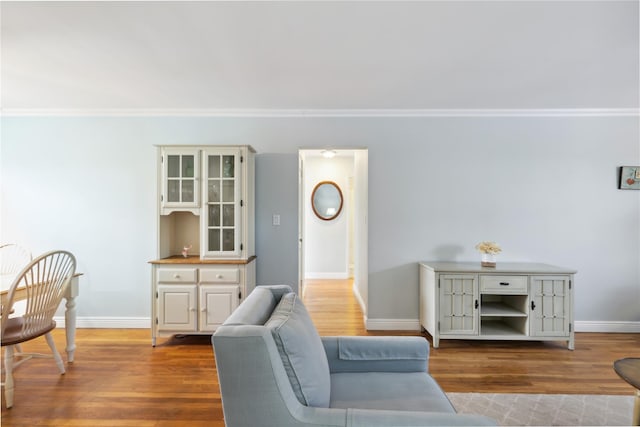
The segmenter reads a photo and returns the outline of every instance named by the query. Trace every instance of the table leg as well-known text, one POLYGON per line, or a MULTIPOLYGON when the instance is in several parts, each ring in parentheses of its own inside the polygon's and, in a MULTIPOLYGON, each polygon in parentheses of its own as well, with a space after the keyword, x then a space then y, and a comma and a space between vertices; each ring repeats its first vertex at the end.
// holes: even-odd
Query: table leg
POLYGON ((68 363, 73 363, 76 347, 75 343, 76 321, 77 312, 76 309, 76 302, 75 300, 78 294, 79 288, 78 277, 74 277, 72 280, 67 292, 65 295, 66 302, 65 319, 66 347, 67 359, 68 363))
POLYGON ((75 297, 71 297, 66 299, 65 321, 66 343, 67 341, 66 350, 68 363, 72 363, 74 360, 74 355, 76 347, 75 342, 76 318, 76 306, 75 297))

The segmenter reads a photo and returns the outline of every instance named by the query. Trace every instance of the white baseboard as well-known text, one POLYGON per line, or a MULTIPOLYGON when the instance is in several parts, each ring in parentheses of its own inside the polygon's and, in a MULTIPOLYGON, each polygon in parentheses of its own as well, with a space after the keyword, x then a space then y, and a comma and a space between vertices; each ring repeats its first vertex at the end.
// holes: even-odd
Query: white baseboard
POLYGON ((365 316, 365 324, 367 330, 392 330, 415 331, 420 331, 420 324, 418 319, 370 319, 365 316))
POLYGON ((337 279, 341 280, 350 278, 348 272, 337 272, 319 273, 309 272, 305 274, 305 279, 327 279, 331 280, 332 279, 337 279))
MULTIPOLYGON (((150 318, 138 317, 78 317, 76 321, 76 328, 91 328, 114 329, 151 329, 151 322, 150 318)), ((65 320, 64 315, 60 317, 54 317, 58 328, 65 328, 65 320)))
POLYGON ((618 333, 640 333, 640 322, 636 321, 575 321, 575 332, 595 332, 618 333))
POLYGON ((367 312, 366 305, 360 293, 358 288, 354 281, 353 288, 353 293, 356 298, 357 302, 358 302, 364 317, 366 320, 367 312))
MULTIPOLYGON (((151 329, 151 324, 150 318, 138 317, 78 317, 76 323, 77 328, 129 329, 151 329)), ((640 333, 640 322, 634 321, 575 321, 575 332, 622 333, 640 333)), ((421 329, 420 324, 418 319, 371 319, 364 315, 366 330, 395 330, 418 331, 421 329)), ((354 287, 353 292, 364 312, 364 303, 356 287, 354 287)), ((64 316, 54 318, 59 328, 65 328, 65 323, 64 316)))
MULTIPOLYGON (((626 321, 575 321, 575 332, 619 333, 640 333, 640 322, 626 321)), ((365 317, 366 330, 411 330, 419 331, 421 327, 418 319, 373 319, 365 317)))

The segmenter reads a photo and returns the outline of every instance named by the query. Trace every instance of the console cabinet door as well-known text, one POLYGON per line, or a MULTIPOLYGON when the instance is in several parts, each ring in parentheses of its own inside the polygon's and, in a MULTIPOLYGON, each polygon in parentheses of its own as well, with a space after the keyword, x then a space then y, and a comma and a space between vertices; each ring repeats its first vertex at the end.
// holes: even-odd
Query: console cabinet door
POLYGON ((531 335, 544 337, 561 336, 568 336, 570 332, 571 306, 571 288, 569 276, 531 276, 531 298, 530 315, 531 335))
POLYGON ((197 286, 193 285, 158 285, 157 292, 157 299, 158 309, 157 314, 158 330, 171 331, 179 331, 183 332, 196 331, 197 305, 197 294, 196 290, 197 286))
POLYGON ((478 312, 477 308, 478 300, 478 281, 476 275, 450 275, 446 274, 439 277, 440 306, 439 329, 441 334, 454 334, 477 335, 478 331, 478 312))
POLYGON ((237 307, 239 303, 239 297, 240 287, 237 285, 200 285, 199 300, 200 304, 199 327, 199 331, 215 331, 231 314, 237 307))

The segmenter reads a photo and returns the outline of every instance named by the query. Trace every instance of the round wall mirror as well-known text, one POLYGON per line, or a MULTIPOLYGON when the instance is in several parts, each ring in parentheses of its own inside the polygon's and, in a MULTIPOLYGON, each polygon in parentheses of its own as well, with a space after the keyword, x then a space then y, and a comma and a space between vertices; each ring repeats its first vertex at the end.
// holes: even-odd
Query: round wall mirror
POLYGON ((341 190, 335 182, 329 181, 322 181, 315 186, 311 197, 312 207, 315 214, 320 219, 328 221, 336 218, 340 214, 343 204, 343 198, 341 190))

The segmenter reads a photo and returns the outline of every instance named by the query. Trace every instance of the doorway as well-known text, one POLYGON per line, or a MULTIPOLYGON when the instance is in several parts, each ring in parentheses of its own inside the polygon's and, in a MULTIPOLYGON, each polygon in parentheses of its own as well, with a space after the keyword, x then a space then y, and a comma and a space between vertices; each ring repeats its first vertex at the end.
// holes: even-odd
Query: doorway
POLYGON ((305 280, 353 280, 353 290, 366 318, 368 287, 368 257, 367 253, 368 233, 367 226, 368 204, 368 149, 300 149, 299 154, 299 292, 305 298, 305 280), (317 202, 319 192, 313 193, 320 183, 328 183, 335 184, 341 194, 342 206, 338 214, 325 217, 314 210, 311 197, 315 196, 317 202))

